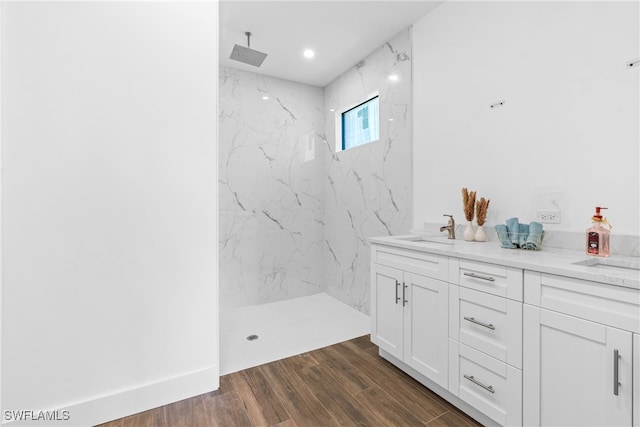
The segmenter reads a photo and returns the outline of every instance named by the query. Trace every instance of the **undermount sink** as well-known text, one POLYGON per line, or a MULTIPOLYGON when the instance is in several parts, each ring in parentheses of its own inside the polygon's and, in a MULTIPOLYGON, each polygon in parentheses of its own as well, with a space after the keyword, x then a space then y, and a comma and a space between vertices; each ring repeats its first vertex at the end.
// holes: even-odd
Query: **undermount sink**
POLYGON ((629 261, 616 259, 604 258, 594 258, 572 263, 575 265, 586 266, 591 267, 595 267, 620 271, 621 270, 629 271, 631 270, 640 271, 640 262, 636 261, 629 261))
POLYGON ((452 245, 454 241, 453 239, 449 239, 445 236, 439 237, 441 236, 404 236, 402 237, 395 237, 399 240, 403 240, 406 241, 424 243, 435 243, 439 244, 452 245))

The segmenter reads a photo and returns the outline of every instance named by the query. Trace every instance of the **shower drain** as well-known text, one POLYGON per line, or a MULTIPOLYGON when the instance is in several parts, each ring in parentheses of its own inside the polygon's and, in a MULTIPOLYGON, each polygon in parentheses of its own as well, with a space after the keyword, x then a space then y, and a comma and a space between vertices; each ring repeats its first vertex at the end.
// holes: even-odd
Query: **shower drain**
POLYGON ((248 338, 245 338, 249 341, 253 341, 258 339, 258 335, 253 334, 246 337, 248 338))

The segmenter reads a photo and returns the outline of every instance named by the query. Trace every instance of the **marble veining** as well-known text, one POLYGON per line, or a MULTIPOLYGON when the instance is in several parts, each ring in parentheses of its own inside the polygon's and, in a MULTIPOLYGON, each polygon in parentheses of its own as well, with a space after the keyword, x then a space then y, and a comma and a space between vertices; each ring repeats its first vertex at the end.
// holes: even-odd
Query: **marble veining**
POLYGON ((219 190, 220 289, 221 303, 227 308, 259 304, 308 295, 323 291, 365 313, 369 313, 369 237, 407 233, 411 224, 411 125, 410 116, 411 94, 411 31, 407 29, 352 67, 324 89, 222 67, 220 71, 219 106, 219 190), (361 100, 377 90, 380 101, 380 140, 342 152, 336 152, 335 113, 328 110, 361 100), (388 79, 394 73, 398 80, 388 79))
POLYGON ((219 227, 220 255, 220 290, 221 302, 225 308, 241 307, 320 293, 324 284, 322 278, 323 188, 318 181, 322 170, 316 147, 322 145, 323 120, 322 109, 323 89, 227 68, 220 69, 219 159, 219 227))
POLYGON ((369 238, 378 235, 389 235, 407 233, 411 224, 411 124, 409 111, 411 107, 411 36, 408 28, 354 66, 325 88, 325 133, 327 141, 326 184, 325 222, 324 237, 329 255, 325 264, 325 278, 326 292, 364 312, 369 313, 369 271, 370 253, 369 238), (361 100, 378 90, 380 102, 380 141, 336 153, 329 148, 336 146, 334 131, 335 127, 335 114, 329 109, 338 108, 361 100), (388 79, 391 74, 396 74, 397 80, 388 79))

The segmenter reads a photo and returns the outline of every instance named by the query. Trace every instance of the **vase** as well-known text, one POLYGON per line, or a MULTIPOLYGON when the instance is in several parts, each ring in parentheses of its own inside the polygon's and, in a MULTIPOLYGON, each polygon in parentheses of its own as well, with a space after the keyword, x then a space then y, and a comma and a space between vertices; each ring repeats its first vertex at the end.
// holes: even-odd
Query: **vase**
POLYGON ((475 233, 474 240, 476 241, 483 242, 487 241, 487 236, 484 230, 484 227, 480 225, 479 225, 475 233))
POLYGON ((475 236, 475 232, 472 225, 472 221, 467 221, 467 222, 463 235, 465 241, 473 241, 475 236))

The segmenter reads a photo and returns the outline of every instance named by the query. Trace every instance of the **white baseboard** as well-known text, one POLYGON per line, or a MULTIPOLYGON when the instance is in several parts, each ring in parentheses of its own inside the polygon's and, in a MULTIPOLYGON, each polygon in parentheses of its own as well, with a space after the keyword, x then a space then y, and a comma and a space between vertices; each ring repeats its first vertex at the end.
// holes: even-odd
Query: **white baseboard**
POLYGON ((219 366, 213 366, 177 376, 88 399, 59 408, 45 410, 54 419, 48 420, 37 420, 38 413, 26 414, 21 421, 16 419, 5 410, 2 415, 1 426, 62 426, 66 427, 93 426, 171 403, 219 389, 219 366))

